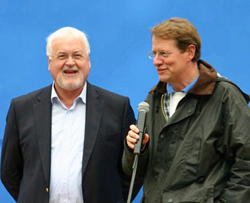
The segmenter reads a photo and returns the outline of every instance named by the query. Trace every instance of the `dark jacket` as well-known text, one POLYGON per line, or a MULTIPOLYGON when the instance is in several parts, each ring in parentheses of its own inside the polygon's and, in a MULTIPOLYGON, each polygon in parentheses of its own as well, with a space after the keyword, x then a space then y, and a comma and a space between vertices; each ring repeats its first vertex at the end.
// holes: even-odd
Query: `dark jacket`
MULTIPOLYGON (((49 203, 49 198, 51 147, 51 86, 42 89, 24 96, 13 99, 8 115, 2 149, 1 170, 1 177, 3 184, 16 201, 20 203, 49 203)), ((86 120, 84 150, 82 164, 82 190, 85 203, 119 203, 126 201, 130 180, 122 171, 121 164, 121 160, 123 149, 123 142, 128 130, 130 124, 134 123, 134 115, 128 98, 112 93, 92 85, 88 83, 87 92, 86 120)))
MULTIPOLYGON (((215 202, 246 203, 250 202, 250 110, 247 104, 249 101, 249 96, 245 94, 234 84, 226 79, 217 76, 216 71, 209 65, 203 61, 199 61, 200 73, 200 77, 194 86, 178 104, 176 111, 167 122, 165 118, 161 99, 166 90, 166 84, 160 82, 150 93, 146 99, 150 106, 150 110, 147 119, 147 133, 150 135, 149 144, 140 156, 137 174, 144 177, 144 203, 160 202, 165 203, 169 202, 176 203, 191 203, 215 202)), ((129 149, 125 147, 123 159, 123 169, 127 174, 131 174, 131 166, 133 162, 133 155, 129 149)))

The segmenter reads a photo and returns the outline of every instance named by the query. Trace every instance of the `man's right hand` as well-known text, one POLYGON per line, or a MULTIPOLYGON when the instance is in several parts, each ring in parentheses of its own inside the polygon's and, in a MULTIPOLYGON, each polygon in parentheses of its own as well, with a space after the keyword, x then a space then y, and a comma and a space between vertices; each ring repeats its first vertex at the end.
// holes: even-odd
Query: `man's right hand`
MULTIPOLYGON (((130 125, 130 131, 129 131, 127 136, 126 138, 127 144, 129 148, 134 149, 134 147, 136 143, 139 139, 139 129, 134 125, 130 125)), ((143 141, 143 145, 145 145, 148 141, 149 139, 149 135, 147 134, 145 134, 143 141)))

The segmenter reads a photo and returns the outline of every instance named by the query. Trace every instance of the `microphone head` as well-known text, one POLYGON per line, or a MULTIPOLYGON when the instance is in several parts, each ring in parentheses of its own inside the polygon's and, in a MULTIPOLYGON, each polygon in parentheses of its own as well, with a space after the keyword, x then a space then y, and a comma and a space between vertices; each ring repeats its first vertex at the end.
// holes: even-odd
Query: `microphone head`
POLYGON ((145 111, 145 112, 149 112, 150 107, 148 103, 146 102, 142 102, 138 104, 138 109, 137 107, 138 111, 138 112, 145 111))

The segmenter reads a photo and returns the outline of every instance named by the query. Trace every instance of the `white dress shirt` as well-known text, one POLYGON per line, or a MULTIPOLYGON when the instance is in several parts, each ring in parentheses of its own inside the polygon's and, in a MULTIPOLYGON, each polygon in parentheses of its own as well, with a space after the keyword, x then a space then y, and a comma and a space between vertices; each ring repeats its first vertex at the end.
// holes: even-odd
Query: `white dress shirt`
POLYGON ((175 113, 176 109, 177 106, 180 100, 185 97, 187 93, 183 92, 174 92, 176 93, 172 93, 170 94, 169 103, 170 108, 169 109, 169 117, 170 117, 175 113))
POLYGON ((168 104, 163 106, 165 110, 168 114, 169 118, 175 113, 176 109, 176 108, 178 104, 186 95, 189 90, 194 86, 197 81, 199 77, 199 75, 198 75, 195 80, 194 80, 180 92, 176 92, 173 87, 170 83, 167 83, 167 90, 168 96, 164 98, 167 100, 165 103, 168 104), (166 106, 168 105, 169 105, 170 106, 166 106), (168 111, 170 112, 167 112, 168 111))
POLYGON ((86 83, 82 92, 74 101, 73 105, 68 109, 60 100, 54 88, 54 83, 52 86, 51 103, 52 101, 52 127, 51 150, 51 165, 50 188, 50 203, 83 203, 82 184, 82 164, 85 130, 86 106, 86 88, 87 84, 86 83))

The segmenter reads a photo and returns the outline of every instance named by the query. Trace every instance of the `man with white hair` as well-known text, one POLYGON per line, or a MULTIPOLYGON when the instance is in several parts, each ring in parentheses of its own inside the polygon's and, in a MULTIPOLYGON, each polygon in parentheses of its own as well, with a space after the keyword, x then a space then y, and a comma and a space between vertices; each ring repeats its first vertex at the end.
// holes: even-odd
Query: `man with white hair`
MULTIPOLYGON (((74 28, 66 27, 58 30, 49 36, 47 40, 47 54, 49 65, 49 70, 54 80, 53 84, 49 86, 23 96, 13 99, 8 114, 2 150, 1 167, 1 178, 5 187, 16 201, 22 203, 54 203, 58 202, 75 203, 115 203, 126 202, 130 178, 122 172, 121 163, 121 158, 123 150, 123 142, 130 125, 135 122, 134 115, 128 98, 110 92, 90 84, 87 80, 91 66, 90 59, 90 47, 85 34, 74 28)), ((135 189, 136 193, 140 187, 140 182, 135 189)))

